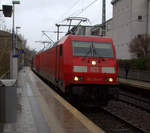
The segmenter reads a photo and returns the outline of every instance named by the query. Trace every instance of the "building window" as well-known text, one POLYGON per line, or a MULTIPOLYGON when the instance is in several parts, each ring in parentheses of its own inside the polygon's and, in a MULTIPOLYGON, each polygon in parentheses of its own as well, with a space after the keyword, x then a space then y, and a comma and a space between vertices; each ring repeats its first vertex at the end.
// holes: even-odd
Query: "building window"
POLYGON ((142 20, 142 16, 138 16, 138 20, 142 20))
POLYGON ((140 38, 143 36, 140 34, 138 34, 137 37, 140 38))
POLYGON ((100 31, 101 30, 97 29, 91 32, 93 33, 90 34, 98 36, 100 35, 100 31))

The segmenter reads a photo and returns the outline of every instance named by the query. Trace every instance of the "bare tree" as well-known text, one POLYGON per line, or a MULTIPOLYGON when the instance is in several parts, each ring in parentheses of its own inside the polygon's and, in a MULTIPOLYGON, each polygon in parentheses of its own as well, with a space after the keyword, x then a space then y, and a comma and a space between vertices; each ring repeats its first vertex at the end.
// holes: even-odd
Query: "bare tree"
POLYGON ((129 51, 134 55, 139 58, 139 57, 143 57, 148 56, 150 55, 150 36, 146 35, 141 35, 137 37, 136 37, 130 42, 129 47, 129 51))
POLYGON ((27 66, 31 66, 32 62, 32 59, 33 57, 36 53, 36 51, 32 50, 27 46, 25 48, 25 57, 24 58, 26 67, 27 66))

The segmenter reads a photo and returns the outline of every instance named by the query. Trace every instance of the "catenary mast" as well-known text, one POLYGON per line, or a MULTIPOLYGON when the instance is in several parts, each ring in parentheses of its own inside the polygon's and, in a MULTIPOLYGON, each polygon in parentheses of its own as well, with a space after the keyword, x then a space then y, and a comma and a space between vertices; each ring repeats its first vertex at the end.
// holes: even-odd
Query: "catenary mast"
POLYGON ((105 36, 106 32, 106 22, 105 24, 106 20, 106 0, 103 0, 102 7, 102 30, 101 35, 104 36, 105 36))

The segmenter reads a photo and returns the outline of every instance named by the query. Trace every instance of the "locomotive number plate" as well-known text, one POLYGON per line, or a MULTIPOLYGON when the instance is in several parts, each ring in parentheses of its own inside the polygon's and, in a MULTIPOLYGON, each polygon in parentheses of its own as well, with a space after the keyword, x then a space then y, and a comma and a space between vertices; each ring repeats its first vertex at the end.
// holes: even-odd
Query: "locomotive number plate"
POLYGON ((99 72, 99 67, 90 67, 90 72, 99 72))

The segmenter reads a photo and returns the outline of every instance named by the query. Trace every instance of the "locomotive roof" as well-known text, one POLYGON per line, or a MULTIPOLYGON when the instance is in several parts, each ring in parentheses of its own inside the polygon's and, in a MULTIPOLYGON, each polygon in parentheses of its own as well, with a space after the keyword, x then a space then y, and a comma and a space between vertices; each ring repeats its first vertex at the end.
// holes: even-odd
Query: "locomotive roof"
POLYGON ((111 40, 113 39, 99 36, 83 36, 73 35, 68 36, 72 39, 70 40, 75 40, 88 41, 113 41, 111 40))
MULTIPOLYGON (((53 45, 53 47, 56 47, 58 45, 64 44, 66 40, 67 41, 69 39, 73 40, 76 41, 74 40, 83 41, 88 41, 97 42, 101 41, 106 42, 112 42, 112 40, 113 39, 99 36, 88 36, 74 35, 68 35, 63 37, 58 41, 56 41, 53 45)), ((43 51, 39 52, 37 53, 39 54, 43 52, 43 51)), ((46 51, 49 49, 45 50, 46 51)))
MULTIPOLYGON (((76 41, 86 41, 97 42, 101 41, 102 42, 112 42, 112 40, 113 39, 99 36, 88 36, 74 35, 68 35, 61 38, 61 39, 53 44, 53 47, 56 47, 58 45, 64 44, 66 40, 67 41, 69 39, 76 41)), ((50 49, 51 48, 47 49, 43 51, 38 52, 36 55, 39 55, 44 52, 50 49)))
POLYGON ((87 41, 94 41, 92 42, 96 41, 95 42, 101 41, 108 42, 112 42, 112 40, 113 39, 99 36, 88 36, 74 35, 66 35, 68 36, 64 36, 60 41, 56 42, 53 46, 59 45, 64 43, 65 41, 69 39, 74 40, 87 41))

